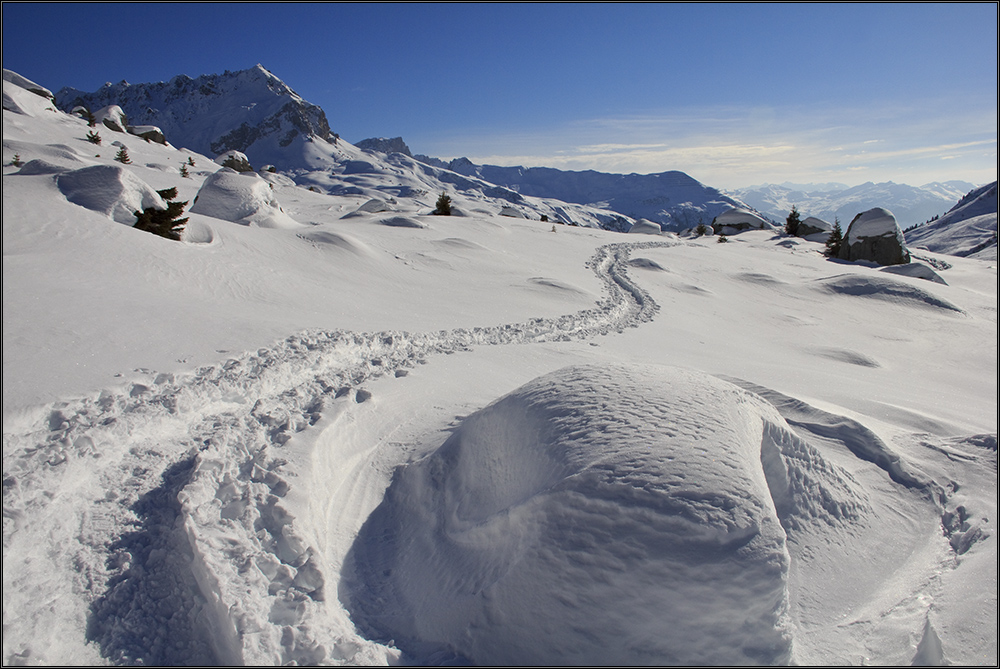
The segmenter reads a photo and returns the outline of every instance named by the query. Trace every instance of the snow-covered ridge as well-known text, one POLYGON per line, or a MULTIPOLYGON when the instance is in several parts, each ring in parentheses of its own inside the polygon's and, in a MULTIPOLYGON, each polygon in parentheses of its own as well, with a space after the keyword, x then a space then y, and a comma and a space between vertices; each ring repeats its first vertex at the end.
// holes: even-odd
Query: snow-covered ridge
POLYGON ((997 218, 998 204, 997 181, 971 191, 946 213, 938 219, 906 232, 907 243, 936 252, 995 261, 997 257, 997 218))
POLYGON ((916 187, 892 182, 876 183, 869 182, 851 187, 836 184, 806 185, 782 185, 768 184, 732 190, 730 194, 751 205, 776 221, 784 221, 794 204, 804 217, 812 215, 832 223, 838 217, 844 228, 857 214, 875 207, 883 207, 893 211, 902 228, 907 228, 924 222, 941 213, 974 186, 962 181, 950 181, 945 183, 935 182, 916 187))
POLYGON ((148 124, 160 127, 170 142, 209 155, 217 155, 233 149, 251 154, 262 163, 282 164, 281 150, 310 138, 326 141, 334 139, 323 109, 307 102, 261 65, 246 70, 194 77, 180 75, 167 82, 133 84, 123 81, 116 84, 109 83, 94 93, 65 87, 56 94, 56 102, 66 111, 82 104, 92 110, 114 104, 123 107, 131 124, 148 124))

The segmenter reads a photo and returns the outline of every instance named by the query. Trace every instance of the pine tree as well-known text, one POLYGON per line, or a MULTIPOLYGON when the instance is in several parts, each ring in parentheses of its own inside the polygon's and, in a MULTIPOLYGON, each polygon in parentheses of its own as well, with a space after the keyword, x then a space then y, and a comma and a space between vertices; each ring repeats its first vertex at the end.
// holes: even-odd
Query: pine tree
POLYGON ((88 141, 94 144, 99 145, 102 143, 102 139, 98 133, 93 131, 89 131, 86 138, 88 141))
POLYGON ((85 109, 84 117, 87 121, 89 127, 95 127, 97 122, 96 118, 93 114, 89 109, 85 109))
POLYGON ((180 168, 180 175, 184 178, 190 178, 190 174, 188 170, 188 168, 186 164, 182 164, 180 168))
POLYGON ((435 212, 436 215, 451 215, 451 198, 446 193, 442 192, 441 196, 437 200, 435 212))
POLYGON ((838 257, 841 248, 843 244, 843 233, 839 222, 839 218, 835 217, 834 227, 826 242, 825 256, 833 258, 838 257))
POLYGON ((115 157, 115 160, 124 164, 131 164, 131 160, 128 154, 126 147, 122 146, 119 150, 115 157))
POLYGON ((796 236, 797 234, 800 222, 800 216, 794 204, 792 210, 786 220, 785 232, 792 236, 796 236))
POLYGON ((158 195, 166 201, 167 209, 163 210, 150 207, 141 212, 134 211, 137 221, 134 226, 137 229, 153 233, 171 240, 180 240, 183 229, 189 218, 179 218, 188 202, 177 202, 172 200, 178 196, 176 187, 166 189, 157 191, 158 195))
POLYGON ((192 166, 192 167, 195 166, 195 162, 193 159, 193 157, 189 156, 188 158, 187 165, 192 166))

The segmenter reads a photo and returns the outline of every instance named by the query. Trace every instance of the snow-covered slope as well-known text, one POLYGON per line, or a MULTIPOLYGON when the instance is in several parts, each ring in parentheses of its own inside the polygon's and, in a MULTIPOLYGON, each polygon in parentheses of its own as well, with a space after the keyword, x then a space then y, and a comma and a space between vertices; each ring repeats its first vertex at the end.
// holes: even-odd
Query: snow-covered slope
POLYGON ((527 198, 507 188, 414 160, 407 153, 380 154, 397 146, 390 140, 367 140, 367 150, 348 144, 332 132, 322 109, 307 102, 261 65, 247 70, 193 78, 181 74, 168 82, 142 84, 110 83, 92 94, 64 87, 55 98, 66 112, 82 105, 93 110, 114 104, 123 108, 131 124, 151 124, 160 127, 169 142, 212 157, 234 150, 244 153, 256 169, 270 166, 292 177, 297 183, 325 193, 360 196, 388 201, 393 209, 398 201, 409 201, 398 208, 433 211, 438 194, 445 191, 454 199, 458 214, 476 211, 499 213, 505 207, 515 207, 523 216, 591 227, 609 227, 627 230, 633 221, 601 206, 588 206, 552 201, 552 196, 527 198))
POLYGON ((814 216, 831 222, 838 217, 844 226, 857 214, 875 207, 882 207, 892 210, 901 226, 905 228, 922 223, 941 213, 974 186, 962 181, 950 181, 945 183, 935 182, 916 187, 904 184, 867 182, 858 186, 833 188, 831 184, 813 185, 784 185, 766 184, 731 191, 731 195, 740 199, 776 221, 783 221, 794 205, 805 216, 814 216))
POLYGON ((913 246, 925 248, 938 253, 979 258, 997 261, 997 228, 998 204, 997 181, 970 192, 941 217, 906 233, 907 243, 913 246))
POLYGON ((93 111, 109 105, 118 105, 124 109, 131 124, 148 124, 158 126, 172 143, 206 155, 217 155, 235 149, 248 154, 259 164, 272 164, 283 167, 298 163, 307 141, 333 141, 334 137, 323 110, 307 102, 260 64, 251 69, 219 75, 205 75, 194 78, 182 74, 167 82, 132 84, 122 81, 89 93, 71 88, 62 88, 56 95, 56 101, 66 112, 81 104, 93 111))
POLYGON ((473 175, 517 191, 523 195, 546 197, 607 208, 635 219, 643 218, 660 224, 663 230, 678 231, 694 227, 700 224, 710 225, 714 217, 733 207, 746 209, 750 208, 741 201, 703 184, 682 172, 674 171, 652 174, 613 174, 594 171, 567 171, 550 168, 503 167, 491 165, 476 165, 463 157, 449 163, 451 169, 462 174, 473 175))
MULTIPOLYGON (((51 110, 52 102, 5 80, 3 89, 21 112, 3 111, 3 659, 5 664, 222 665, 559 662, 877 664, 996 664, 997 280, 995 262, 926 253, 947 285, 826 259, 817 243, 750 230, 721 245, 712 239, 632 236, 498 215, 487 202, 463 216, 430 216, 411 199, 398 198, 391 213, 369 205, 369 195, 311 192, 282 174, 228 175, 256 202, 261 179, 296 227, 260 227, 192 211, 193 200, 220 167, 202 154, 119 135, 133 162, 114 162, 116 146, 88 142, 85 121, 51 110), (93 165, 124 170, 124 194, 176 187, 191 219, 181 243, 136 230, 110 212, 68 200, 59 177, 93 165)), ((379 188, 389 188, 392 171, 378 175, 379 188)))

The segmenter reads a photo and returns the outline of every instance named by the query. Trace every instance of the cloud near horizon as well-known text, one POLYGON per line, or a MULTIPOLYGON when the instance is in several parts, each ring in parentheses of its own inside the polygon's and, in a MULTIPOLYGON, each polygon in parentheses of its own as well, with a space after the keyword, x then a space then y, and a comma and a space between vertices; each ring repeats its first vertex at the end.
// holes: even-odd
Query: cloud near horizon
POLYGON ((474 133, 437 142, 444 150, 439 155, 454 157, 465 155, 479 164, 543 166, 572 170, 595 170, 619 173, 652 173, 679 169, 703 182, 722 188, 734 188, 767 182, 798 181, 892 181, 919 184, 956 179, 984 183, 997 179, 997 110, 947 109, 936 115, 926 107, 917 111, 889 107, 833 110, 829 109, 714 108, 664 116, 649 115, 576 121, 558 128, 502 135, 474 133), (466 148, 449 152, 447 147, 466 148))

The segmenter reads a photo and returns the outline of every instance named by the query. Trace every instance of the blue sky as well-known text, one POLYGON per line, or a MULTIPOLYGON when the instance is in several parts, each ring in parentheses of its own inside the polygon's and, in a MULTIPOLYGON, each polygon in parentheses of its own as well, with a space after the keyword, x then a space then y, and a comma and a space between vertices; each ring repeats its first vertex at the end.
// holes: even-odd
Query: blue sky
POLYGON ((67 86, 93 91, 107 81, 143 82, 264 66, 326 112, 332 128, 350 142, 373 136, 403 136, 414 152, 447 158, 465 155, 477 162, 645 173, 677 169, 713 186, 730 188, 765 182, 886 181, 915 184, 953 179, 982 183, 997 179, 997 7, 996 3, 786 4, 193 4, 3 4, 3 66, 54 90, 67 86))

